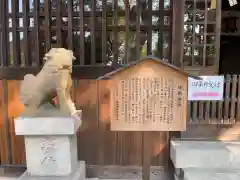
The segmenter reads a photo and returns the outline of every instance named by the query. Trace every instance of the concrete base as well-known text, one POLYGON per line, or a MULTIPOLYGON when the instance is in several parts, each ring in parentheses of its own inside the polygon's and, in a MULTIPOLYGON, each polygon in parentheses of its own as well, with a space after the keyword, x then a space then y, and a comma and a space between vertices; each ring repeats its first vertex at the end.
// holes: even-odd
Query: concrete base
POLYGON ((170 155, 172 160, 174 164, 175 168, 190 168, 209 169, 213 169, 217 168, 224 169, 240 169, 240 142, 233 142, 201 141, 171 141, 170 155))
POLYGON ((74 171, 78 161, 77 154, 77 139, 76 135, 68 136, 53 136, 47 135, 49 136, 25 136, 26 157, 27 163, 27 170, 29 174, 36 176, 57 176, 66 175, 74 171))
POLYGON ((171 158, 175 167, 175 180, 240 180, 240 142, 236 141, 227 142, 215 141, 184 141, 178 140, 171 142, 171 148, 170 152, 171 158))
POLYGON ((184 169, 184 179, 182 180, 239 180, 240 178, 240 171, 238 170, 227 171, 225 170, 211 170, 211 171, 195 169, 184 169))
POLYGON ((78 161, 77 152, 77 138, 76 133, 81 124, 80 121, 71 117, 20 117, 15 120, 15 131, 16 135, 24 135, 26 151, 26 157, 27 169, 28 175, 35 176, 64 176, 68 175, 73 172, 75 172, 78 161))
POLYGON ((18 178, 18 180, 85 180, 86 175, 85 166, 85 162, 81 161, 79 161, 75 171, 70 174, 67 176, 34 176, 28 175, 30 174, 26 171, 23 175, 18 178))

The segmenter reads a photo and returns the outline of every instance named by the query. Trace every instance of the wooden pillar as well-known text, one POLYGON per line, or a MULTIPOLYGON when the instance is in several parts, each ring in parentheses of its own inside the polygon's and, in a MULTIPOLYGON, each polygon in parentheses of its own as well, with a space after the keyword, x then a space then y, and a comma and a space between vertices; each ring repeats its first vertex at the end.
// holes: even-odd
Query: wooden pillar
POLYGON ((9 36, 8 32, 7 28, 8 30, 8 1, 0 1, 0 66, 2 67, 6 66, 9 62, 8 51, 8 36, 9 36))
POLYGON ((220 0, 218 0, 216 4, 216 42, 215 47, 216 45, 215 49, 216 47, 216 54, 215 61, 216 61, 215 63, 216 67, 218 70, 219 72, 219 68, 220 54, 220 48, 221 32, 221 28, 222 16, 221 11, 222 13, 222 1, 220 0))
POLYGON ((183 67, 183 54, 184 36, 184 3, 186 3, 182 0, 172 0, 173 2, 173 22, 172 37, 172 60, 173 64, 179 67, 183 67))

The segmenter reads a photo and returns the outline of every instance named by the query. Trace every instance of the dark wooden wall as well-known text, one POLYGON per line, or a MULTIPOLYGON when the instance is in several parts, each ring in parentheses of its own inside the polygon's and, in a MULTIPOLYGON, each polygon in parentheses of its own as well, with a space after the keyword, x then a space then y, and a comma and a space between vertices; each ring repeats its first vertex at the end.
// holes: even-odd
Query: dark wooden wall
MULTIPOLYGON (((109 92, 107 86, 108 81, 106 80, 99 81, 93 80, 78 80, 74 82, 76 86, 72 93, 74 99, 77 107, 83 111, 83 126, 78 133, 78 146, 79 158, 86 161, 87 164, 96 165, 142 165, 143 158, 147 152, 143 152, 144 139, 143 138, 143 132, 111 132, 110 129, 109 106, 109 92)), ((24 108, 19 99, 19 91, 20 81, 12 80, 0 80, 0 118, 1 122, 0 135, 0 164, 25 164, 25 157, 23 137, 14 135, 14 119, 20 115, 24 108)), ((151 137, 146 140, 152 142, 152 149, 147 156, 151 156, 152 165, 164 165, 168 160, 168 144, 167 146, 168 138, 168 133, 158 132, 152 132, 151 137)))

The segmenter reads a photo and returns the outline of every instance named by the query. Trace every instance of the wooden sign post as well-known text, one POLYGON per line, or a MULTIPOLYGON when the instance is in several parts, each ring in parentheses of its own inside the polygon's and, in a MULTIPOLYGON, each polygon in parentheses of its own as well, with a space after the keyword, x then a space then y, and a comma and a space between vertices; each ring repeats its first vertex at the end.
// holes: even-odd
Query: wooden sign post
MULTIPOLYGON (((111 131, 144 131, 144 155, 151 154, 152 149, 151 136, 151 131, 183 131, 186 129, 187 107, 188 74, 177 68, 165 62, 153 57, 148 57, 133 63, 125 67, 109 73, 99 79, 110 79, 110 85, 111 99, 110 103, 111 113, 111 131)), ((149 180, 150 174, 149 170, 151 163, 151 157, 143 156, 143 180, 149 180)))
POLYGON ((152 143, 151 138, 152 132, 144 132, 143 135, 143 143, 144 141, 143 148, 143 160, 142 175, 142 179, 145 180, 150 180, 150 175, 151 159, 152 147, 152 143))

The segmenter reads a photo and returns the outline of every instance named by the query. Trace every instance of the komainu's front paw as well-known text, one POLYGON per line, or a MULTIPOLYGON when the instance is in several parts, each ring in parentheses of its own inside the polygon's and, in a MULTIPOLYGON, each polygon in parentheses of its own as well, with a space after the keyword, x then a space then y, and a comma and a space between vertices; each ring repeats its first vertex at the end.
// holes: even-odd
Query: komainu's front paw
POLYGON ((78 121, 79 121, 81 127, 82 121, 82 110, 77 110, 76 112, 72 114, 72 117, 78 121))

